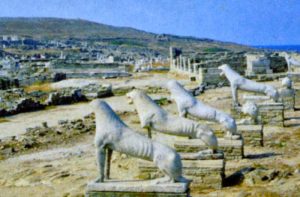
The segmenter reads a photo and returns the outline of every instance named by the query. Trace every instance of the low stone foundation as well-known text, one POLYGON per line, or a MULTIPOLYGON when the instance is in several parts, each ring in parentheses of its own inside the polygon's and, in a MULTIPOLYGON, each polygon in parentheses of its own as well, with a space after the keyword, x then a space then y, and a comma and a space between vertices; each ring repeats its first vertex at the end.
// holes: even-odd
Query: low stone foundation
MULTIPOLYGON (((198 190, 210 188, 218 189, 222 188, 225 176, 225 160, 182 160, 183 166, 183 173, 186 178, 193 180, 190 186, 192 190, 198 190)), ((162 174, 155 165, 151 162, 141 160, 138 162, 139 172, 140 178, 154 178, 162 176, 162 174)))
MULTIPOLYGON (((263 125, 256 125, 253 124, 249 125, 238 125, 237 128, 238 132, 240 132, 242 136, 244 141, 244 145, 249 146, 263 146, 263 125)), ((221 138, 224 136, 224 132, 226 131, 223 131, 221 126, 219 125, 210 125, 210 126, 214 131, 215 135, 219 138, 221 138)))
POLYGON ((298 108, 299 110, 300 106, 300 87, 297 87, 297 89, 295 89, 295 108, 298 108))
POLYGON ((163 183, 155 184, 152 179, 147 181, 111 181, 100 183, 88 183, 86 190, 86 197, 112 197, 110 196, 117 197, 141 197, 139 196, 148 197, 189 197, 189 189, 188 184, 184 183, 163 183))
POLYGON ((263 146, 263 125, 238 125, 237 129, 242 135, 244 142, 245 145, 256 146, 263 146))
POLYGON ((293 89, 282 89, 280 92, 280 94, 281 100, 284 106, 284 110, 294 110, 295 104, 295 90, 293 89))
MULTIPOLYGON (((224 156, 226 160, 238 159, 242 159, 244 156, 244 147, 243 149, 244 144, 243 140, 239 139, 240 140, 233 140, 221 138, 218 138, 219 151, 220 150, 224 152, 224 156)), ((175 141, 174 146, 177 152, 185 153, 186 152, 196 152, 207 149, 207 145, 201 140, 199 139, 189 139, 191 140, 187 140, 175 141)))
POLYGON ((287 76, 294 82, 300 82, 300 72, 291 72, 287 73, 287 76))
POLYGON ((259 111, 258 122, 260 124, 268 124, 276 126, 283 126, 284 120, 284 107, 282 103, 259 103, 258 106, 259 111))

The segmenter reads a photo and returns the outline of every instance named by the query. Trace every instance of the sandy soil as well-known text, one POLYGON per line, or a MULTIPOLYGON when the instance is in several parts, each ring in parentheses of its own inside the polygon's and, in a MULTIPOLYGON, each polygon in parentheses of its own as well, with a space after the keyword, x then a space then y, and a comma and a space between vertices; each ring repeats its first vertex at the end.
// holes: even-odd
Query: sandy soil
MULTIPOLYGON (((0 197, 15 196, 74 196, 83 196, 86 183, 96 178, 97 172, 92 135, 87 135, 78 141, 74 141, 68 144, 50 147, 46 150, 37 150, 33 153, 16 156, 0 162, 0 197)), ((281 128, 268 126, 265 135, 266 147, 245 147, 245 152, 246 158, 242 160, 226 162, 226 176, 227 178, 234 173, 242 169, 249 167, 262 166, 265 168, 277 170, 284 172, 294 172, 286 178, 278 178, 271 181, 252 185, 242 184, 237 184, 223 188, 222 190, 203 190, 200 195, 193 193, 193 196, 234 196, 238 197, 255 196, 297 196, 296 191, 300 191, 300 132, 299 128, 300 120, 300 112, 292 112, 288 115, 294 118, 290 127, 281 128)), ((49 125, 56 124, 58 120, 80 118, 90 112, 87 103, 81 103, 76 105, 64 106, 60 106, 49 110, 22 114, 14 116, 8 118, 9 122, 0 124, 0 136, 7 136, 11 134, 21 134, 21 130, 30 126, 39 125, 44 121, 47 121, 49 125)), ((118 179, 129 180, 136 179, 137 172, 136 159, 118 153, 114 153, 112 167, 112 179, 118 179)), ((205 102, 227 111, 231 102, 230 91, 229 87, 223 87, 225 88, 209 90, 198 97, 205 102)), ((125 96, 120 97, 114 97, 106 99, 116 111, 134 111, 133 105, 128 105, 125 96)), ((133 113, 121 117, 129 126, 138 130, 144 132, 136 121, 138 117, 133 113)), ((163 107, 172 113, 176 113, 176 106, 173 102, 172 104, 163 107)), ((161 136, 161 141, 170 142, 173 137, 161 136)), ((276 85, 280 82, 274 82, 276 85)))

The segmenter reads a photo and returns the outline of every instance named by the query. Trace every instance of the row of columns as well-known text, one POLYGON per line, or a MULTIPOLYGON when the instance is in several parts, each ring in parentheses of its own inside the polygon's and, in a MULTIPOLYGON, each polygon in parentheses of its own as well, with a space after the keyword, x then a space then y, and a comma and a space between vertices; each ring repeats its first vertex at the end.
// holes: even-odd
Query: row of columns
POLYGON ((180 55, 174 59, 171 59, 171 70, 176 71, 178 71, 189 74, 199 74, 199 68, 197 64, 192 64, 190 58, 182 57, 184 56, 180 55))

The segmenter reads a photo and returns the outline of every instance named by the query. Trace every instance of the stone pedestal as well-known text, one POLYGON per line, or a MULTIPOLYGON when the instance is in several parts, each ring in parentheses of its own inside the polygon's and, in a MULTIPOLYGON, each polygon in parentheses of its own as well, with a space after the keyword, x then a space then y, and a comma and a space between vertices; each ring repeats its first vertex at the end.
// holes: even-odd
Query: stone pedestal
POLYGON ((281 100, 284 106, 284 110, 294 110, 295 104, 295 90, 293 89, 282 89, 281 88, 280 93, 281 100))
POLYGON ((237 129, 242 135, 244 142, 245 145, 256 146, 263 146, 263 126, 261 125, 238 125, 237 129))
POLYGON ((271 124, 275 126, 283 126, 284 120, 284 107, 283 103, 278 102, 276 103, 267 96, 253 95, 244 95, 243 98, 244 103, 249 102, 253 102, 257 105, 258 109, 258 111, 257 124, 261 124, 265 125, 266 124, 271 124))
MULTIPOLYGON (((243 138, 244 144, 244 145, 249 146, 263 146, 263 125, 249 124, 245 125, 243 124, 239 124, 241 125, 237 125, 237 129, 239 133, 240 132, 243 138)), ((209 125, 209 127, 213 129, 215 134, 218 138, 218 139, 223 137, 224 135, 224 131, 223 131, 221 126, 219 125, 213 124, 215 125, 209 125)), ((224 153, 225 155, 227 154, 225 153, 224 153)))
POLYGON ((293 82, 300 82, 300 72, 288 72, 287 75, 293 82))
POLYGON ((111 181, 100 183, 88 183, 86 190, 86 197, 112 197, 110 196, 117 197, 141 197, 139 196, 148 197, 189 197, 189 189, 188 184, 184 183, 164 183, 154 184, 151 179, 147 181, 111 181))
MULTIPOLYGON (((193 191, 198 190, 210 188, 221 189, 224 181, 225 175, 225 164, 224 160, 182 160, 183 166, 183 173, 186 178, 193 180, 190 187, 193 191)), ((159 172, 157 167, 151 162, 141 160, 138 162, 140 178, 159 177, 163 174, 159 172)))
MULTIPOLYGON (((233 140, 221 138, 218 138, 218 143, 219 147, 218 149, 224 152, 224 156, 226 160, 238 159, 242 159, 244 155, 244 143, 242 139, 237 140, 233 140)), ((199 139, 189 139, 191 140, 187 140, 175 141, 174 146, 177 152, 183 153, 190 152, 196 152, 207 149, 207 145, 199 139)))
POLYGON ((284 120, 284 107, 282 103, 259 103, 258 106, 259 115, 258 116, 258 122, 261 124, 268 124, 276 126, 283 126, 284 120))
POLYGON ((295 88, 295 108, 298 109, 300 108, 300 88, 299 86, 296 90, 295 88))

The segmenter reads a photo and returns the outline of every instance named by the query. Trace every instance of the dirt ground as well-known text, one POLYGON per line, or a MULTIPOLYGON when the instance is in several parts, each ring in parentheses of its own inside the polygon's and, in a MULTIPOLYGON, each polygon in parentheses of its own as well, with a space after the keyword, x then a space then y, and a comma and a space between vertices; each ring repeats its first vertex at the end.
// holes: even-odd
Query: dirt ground
MULTIPOLYGON (((97 172, 93 142, 93 135, 87 134, 81 138, 64 144, 49 146, 48 149, 36 150, 31 153, 22 154, 0 161, 0 196, 6 197, 11 196, 29 196, 33 197, 44 196, 84 196, 85 188, 86 184, 96 178, 97 172)), ((265 147, 245 147, 245 159, 226 162, 226 174, 225 187, 220 190, 204 190, 199 193, 192 192, 192 196, 209 196, 213 197, 226 196, 246 197, 247 196, 300 196, 300 112, 290 112, 289 116, 293 118, 291 126, 282 128, 267 125, 264 133, 265 143, 265 147), (265 173, 267 178, 264 179, 256 178, 261 176, 260 173, 265 173)), ((33 112, 16 115, 8 118, 8 122, 0 123, 0 137, 24 133, 24 129, 30 126, 46 121, 50 124, 57 124, 57 121, 63 119, 72 119, 84 116, 90 112, 86 102, 74 105, 57 107, 46 111, 33 112)), ((136 159, 119 153, 113 153, 111 176, 112 179, 130 180, 137 178, 137 172, 136 159)), ((204 102, 229 112, 229 108, 231 99, 229 86, 224 88, 212 89, 197 97, 204 102)), ((134 111, 133 105, 128 105, 125 96, 108 98, 107 100, 115 110, 124 111, 134 111)), ((131 127, 146 134, 144 130, 140 129, 139 125, 136 120, 139 119, 133 112, 128 115, 120 117, 131 127)), ((177 111, 175 103, 164 105, 165 109, 173 113, 177 111)), ((151 84, 156 76, 152 76, 143 78, 143 85, 151 84)), ((271 82, 279 87, 280 82, 271 82)), ((166 95, 152 95, 155 96, 168 96, 166 95)), ((186 85, 194 86, 195 83, 186 85)), ((124 80, 123 83, 129 83, 124 80)))

